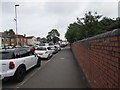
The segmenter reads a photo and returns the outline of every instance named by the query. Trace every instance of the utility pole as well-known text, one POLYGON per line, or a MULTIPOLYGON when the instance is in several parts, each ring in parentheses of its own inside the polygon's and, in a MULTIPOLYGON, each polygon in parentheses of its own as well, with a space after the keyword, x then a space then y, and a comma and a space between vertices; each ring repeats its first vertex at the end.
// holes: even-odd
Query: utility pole
POLYGON ((15 19, 14 19, 16 23, 16 43, 18 46, 18 39, 17 41, 18 36, 17 38, 18 33, 17 29, 18 31, 17 24, 17 6, 20 6, 18 5, 19 4, 15 5, 15 19))

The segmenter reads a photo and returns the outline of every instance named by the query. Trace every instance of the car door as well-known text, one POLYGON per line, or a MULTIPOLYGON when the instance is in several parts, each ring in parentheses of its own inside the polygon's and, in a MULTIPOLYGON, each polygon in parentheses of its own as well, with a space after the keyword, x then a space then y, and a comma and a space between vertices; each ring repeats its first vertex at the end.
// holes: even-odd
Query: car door
POLYGON ((19 53, 20 53, 20 57, 21 61, 23 61, 26 66, 26 69, 29 69, 31 66, 31 61, 29 55, 28 56, 26 50, 20 50, 19 53))
POLYGON ((30 51, 29 54, 29 55, 31 62, 31 67, 35 66, 37 64, 38 56, 34 54, 34 53, 30 51))

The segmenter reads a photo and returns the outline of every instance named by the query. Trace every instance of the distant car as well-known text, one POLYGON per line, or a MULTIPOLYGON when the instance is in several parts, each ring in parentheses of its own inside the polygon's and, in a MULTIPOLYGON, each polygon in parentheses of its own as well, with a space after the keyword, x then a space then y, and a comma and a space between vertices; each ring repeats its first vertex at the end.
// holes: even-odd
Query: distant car
POLYGON ((35 48, 35 46, 30 46, 29 48, 34 54, 35 48))
POLYGON ((0 69, 0 80, 4 79, 5 78, 12 77, 16 80, 15 81, 19 82, 23 81, 23 80, 25 76, 26 71, 35 66, 40 67, 41 63, 41 62, 40 58, 36 55, 33 54, 35 53, 32 53, 29 49, 25 48, 16 48, 14 49, 6 49, 0 50, 0 56, 1 54, 0 60, 1 68, 3 69, 0 69))
POLYGON ((55 43, 51 42, 50 41, 49 46, 54 46, 54 44, 55 43))
POLYGON ((53 54, 56 54, 58 52, 58 48, 55 46, 50 46, 51 49, 53 54))
POLYGON ((41 47, 37 47, 34 53, 35 53, 41 58, 51 59, 49 58, 53 55, 52 52, 51 48, 48 46, 39 46, 41 47))
POLYGON ((60 45, 59 44, 55 44, 57 45, 53 45, 56 46, 58 49, 59 52, 61 49, 60 45))
POLYGON ((49 44, 47 43, 40 43, 39 46, 49 46, 49 44))

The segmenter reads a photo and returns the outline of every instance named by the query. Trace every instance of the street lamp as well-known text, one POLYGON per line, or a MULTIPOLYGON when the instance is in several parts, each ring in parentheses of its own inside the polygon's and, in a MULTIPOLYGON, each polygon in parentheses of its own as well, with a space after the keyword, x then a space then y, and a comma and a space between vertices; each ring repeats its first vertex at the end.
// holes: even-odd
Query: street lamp
POLYGON ((17 31, 17 8, 16 7, 20 5, 17 5, 19 4, 15 5, 15 19, 14 19, 16 23, 16 40, 18 46, 17 36, 18 32, 17 31))

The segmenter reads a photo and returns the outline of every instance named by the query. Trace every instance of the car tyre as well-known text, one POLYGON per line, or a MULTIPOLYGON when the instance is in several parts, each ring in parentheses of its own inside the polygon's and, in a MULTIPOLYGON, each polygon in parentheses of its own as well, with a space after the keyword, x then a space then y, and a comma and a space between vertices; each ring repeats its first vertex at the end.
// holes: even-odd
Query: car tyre
POLYGON ((25 76, 26 70, 25 68, 21 66, 22 67, 19 67, 15 73, 15 74, 14 78, 17 83, 18 81, 18 83, 23 81, 25 76))
POLYGON ((40 67, 41 65, 41 59, 39 57, 36 65, 36 67, 40 67))
POLYGON ((47 59, 49 60, 50 59, 50 55, 48 55, 47 59))

